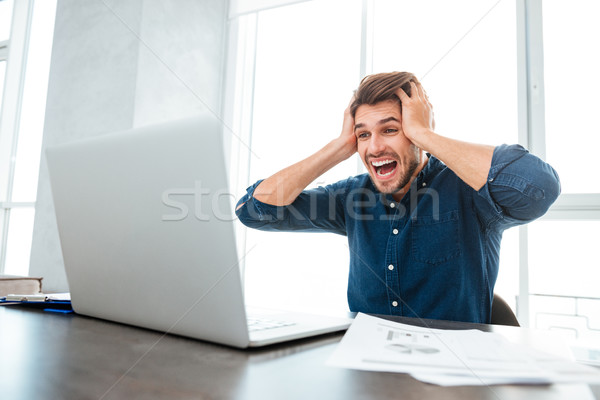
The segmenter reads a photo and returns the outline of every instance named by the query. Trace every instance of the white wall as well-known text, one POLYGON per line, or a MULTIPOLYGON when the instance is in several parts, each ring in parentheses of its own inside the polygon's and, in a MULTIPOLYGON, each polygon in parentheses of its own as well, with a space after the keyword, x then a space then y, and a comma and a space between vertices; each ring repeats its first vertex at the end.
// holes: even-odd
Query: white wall
MULTIPOLYGON (((129 0, 125 2, 114 0, 60 0, 58 4, 48 94, 43 148, 81 138, 182 117, 207 109, 220 114, 226 34, 227 0, 180 0, 174 1, 146 0, 129 0)), ((51 196, 45 159, 42 153, 30 269, 30 275, 44 277, 44 291, 68 291, 51 196)))

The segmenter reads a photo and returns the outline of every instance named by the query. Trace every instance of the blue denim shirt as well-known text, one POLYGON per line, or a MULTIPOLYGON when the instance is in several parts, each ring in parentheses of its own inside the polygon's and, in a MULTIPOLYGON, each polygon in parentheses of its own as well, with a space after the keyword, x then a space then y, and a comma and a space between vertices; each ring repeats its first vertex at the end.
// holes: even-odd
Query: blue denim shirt
POLYGON ((260 181, 248 188, 247 193, 238 203, 237 215, 242 223, 249 227, 267 231, 290 231, 331 232, 347 236, 350 253, 350 263, 347 295, 350 311, 358 312, 484 323, 490 323, 492 297, 498 270, 501 237, 505 229, 534 220, 544 214, 560 193, 559 177, 550 166, 518 145, 503 145, 495 148, 487 183, 478 191, 471 188, 439 160, 432 156, 413 182, 409 191, 399 203, 377 191, 367 174, 349 178, 327 186, 304 191, 290 206, 279 207, 266 204, 253 198, 253 192, 260 181))

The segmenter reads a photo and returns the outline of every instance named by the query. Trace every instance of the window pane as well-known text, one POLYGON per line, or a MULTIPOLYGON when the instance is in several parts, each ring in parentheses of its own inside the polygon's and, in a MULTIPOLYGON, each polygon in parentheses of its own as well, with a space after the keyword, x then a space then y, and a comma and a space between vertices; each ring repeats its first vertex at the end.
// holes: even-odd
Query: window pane
POLYGON ((12 200, 18 202, 34 202, 36 197, 43 129, 50 62, 53 36, 56 1, 49 0, 35 2, 27 62, 21 118, 19 128, 19 135, 12 200))
MULTIPOLYGON (((257 157, 252 157, 250 175, 252 181, 267 177, 285 167, 310 155, 340 134, 344 111, 359 83, 360 55, 361 0, 323 0, 302 3, 261 12, 258 21, 252 148, 257 157)), ((345 238, 324 234, 270 234, 253 230, 247 230, 247 249, 251 249, 246 259, 246 297, 250 304, 271 306, 274 298, 283 301, 277 306, 292 309, 347 309, 346 294, 349 252, 345 238)), ((356 174, 358 161, 353 157, 319 179, 320 184, 333 182, 356 174)))
POLYGON ((596 0, 576 0, 568 2, 553 0, 543 1, 545 111, 547 159, 557 170, 561 178, 563 193, 600 192, 600 180, 594 178, 598 171, 598 166, 593 157, 587 156, 581 149, 597 149, 600 145, 600 129, 597 123, 597 114, 600 107, 600 99, 597 95, 600 91, 600 53, 597 49, 597 40, 600 36, 600 26, 597 21, 600 14, 600 3, 596 0))
POLYGON ((491 144, 514 143, 518 142, 517 119, 516 39, 516 13, 514 1, 480 0, 427 0, 417 1, 375 0, 374 5, 374 33, 373 72, 402 71, 413 72, 422 82, 434 107, 436 122, 436 129, 440 134, 466 141, 491 144))
POLYGON ((569 338, 586 341, 594 339, 597 344, 600 339, 600 295, 598 288, 600 281, 600 261, 597 257, 597 238, 600 231, 600 221, 538 221, 529 225, 529 251, 530 279, 530 306, 532 327, 559 331, 569 338))
POLYGON ((600 230, 600 221, 538 221, 529 225, 529 249, 530 289, 531 293, 554 294, 568 296, 579 296, 600 297, 598 290, 600 282, 600 259, 596 256, 598 237, 600 230))
MULTIPOLYGON (((258 25, 252 148, 260 159, 253 158, 251 169, 251 180, 263 178, 311 154, 339 135, 342 125, 343 113, 359 83, 360 51, 360 1, 324 0, 303 3, 259 13, 258 25), (306 29, 306 21, 310 21, 310 29, 306 29)), ((353 159, 344 165, 329 172, 323 179, 329 182, 355 174, 357 161, 353 159)))
POLYGON ((34 208, 13 208, 10 212, 5 269, 5 274, 24 275, 28 275, 30 255, 32 239, 35 212, 34 208))
POLYGON ((13 0, 6 0, 4 1, 0 1, 0 42, 10 39, 10 31, 12 23, 13 4, 13 0))

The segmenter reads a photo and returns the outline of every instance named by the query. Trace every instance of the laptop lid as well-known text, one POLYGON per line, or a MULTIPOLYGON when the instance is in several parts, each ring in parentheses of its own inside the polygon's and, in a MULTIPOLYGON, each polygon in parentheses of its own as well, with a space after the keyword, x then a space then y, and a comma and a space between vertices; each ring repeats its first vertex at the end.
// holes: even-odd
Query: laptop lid
POLYGON ((233 220, 224 162, 221 124, 212 115, 205 113, 197 117, 105 135, 48 148, 46 152, 64 262, 74 310, 82 314, 245 348, 249 341, 233 226, 233 220))

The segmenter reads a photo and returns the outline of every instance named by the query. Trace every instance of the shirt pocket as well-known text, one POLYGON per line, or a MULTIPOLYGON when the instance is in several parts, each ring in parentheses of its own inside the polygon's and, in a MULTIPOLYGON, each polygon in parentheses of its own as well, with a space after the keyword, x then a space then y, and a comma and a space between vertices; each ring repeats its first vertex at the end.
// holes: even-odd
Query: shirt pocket
POLYGON ((411 233, 412 239, 412 249, 413 257, 415 261, 432 265, 441 264, 459 256, 460 254, 458 220, 458 211, 454 210, 437 216, 422 216, 411 218, 412 229, 411 233))

